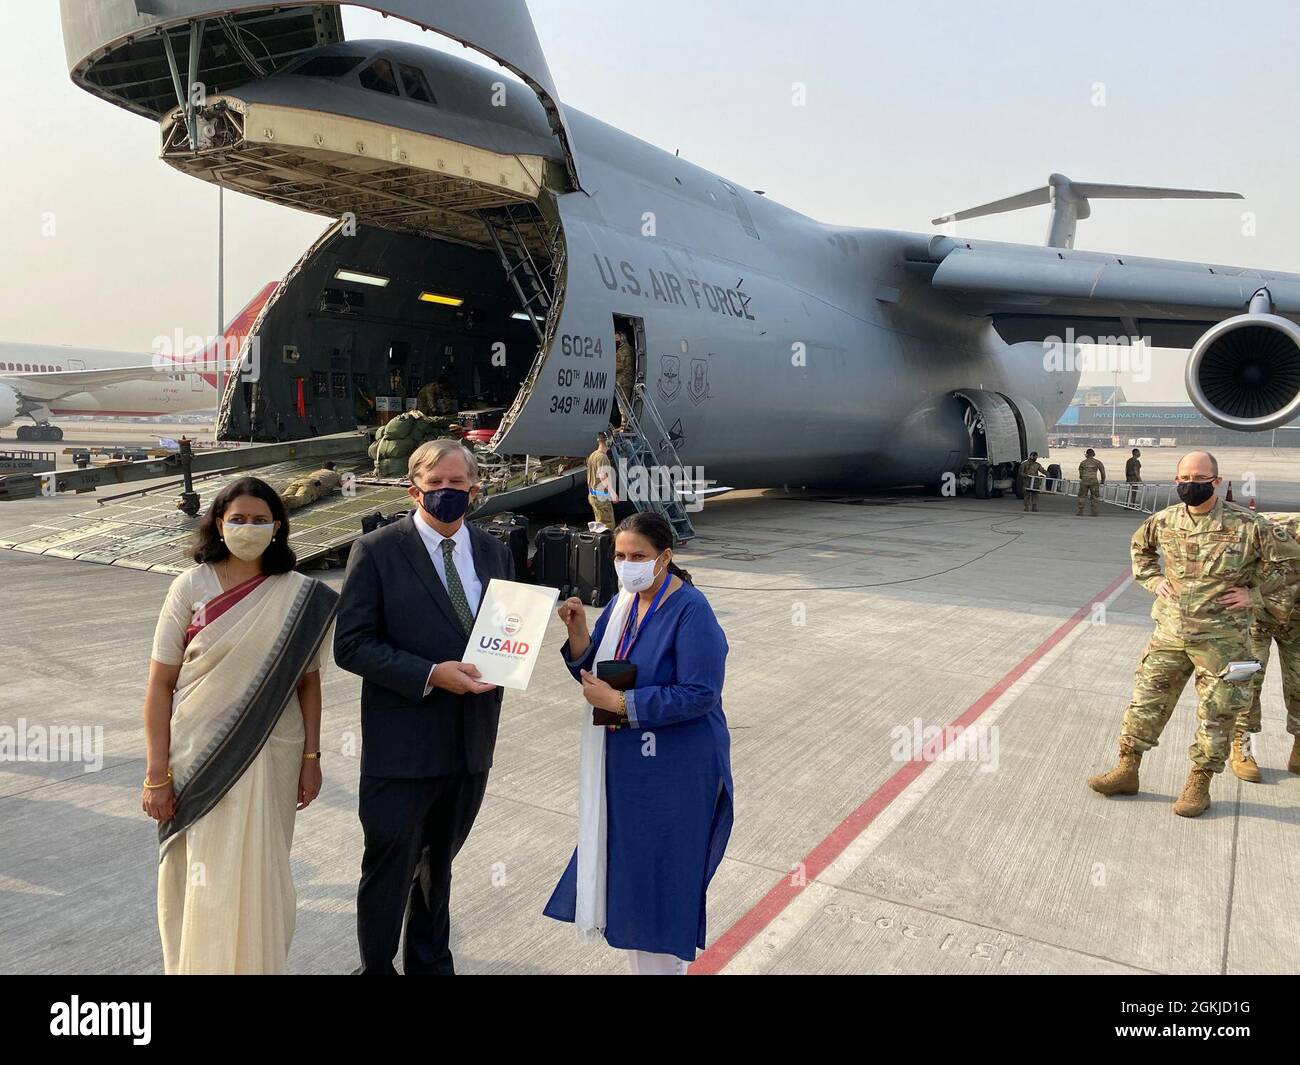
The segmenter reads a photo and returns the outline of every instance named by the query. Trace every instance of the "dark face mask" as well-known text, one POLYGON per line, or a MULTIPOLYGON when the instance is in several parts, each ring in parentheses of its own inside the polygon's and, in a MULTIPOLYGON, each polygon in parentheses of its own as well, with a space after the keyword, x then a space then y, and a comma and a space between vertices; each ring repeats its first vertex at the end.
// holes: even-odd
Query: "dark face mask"
POLYGON ((469 491, 452 488, 442 488, 424 492, 422 502, 424 509, 439 521, 449 524, 459 519, 466 513, 469 503, 469 491))
POLYGON ((1180 500, 1189 506, 1197 506, 1207 501, 1214 493, 1214 485, 1210 482, 1178 482, 1177 491, 1180 500))

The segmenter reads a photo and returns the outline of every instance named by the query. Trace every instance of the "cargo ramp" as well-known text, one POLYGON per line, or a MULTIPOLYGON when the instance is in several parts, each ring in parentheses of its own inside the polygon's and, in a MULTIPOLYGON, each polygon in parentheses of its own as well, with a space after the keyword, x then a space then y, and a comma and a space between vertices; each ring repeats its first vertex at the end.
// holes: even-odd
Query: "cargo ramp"
MULTIPOLYGON (((106 499, 94 508, 74 515, 53 516, 7 533, 0 540, 0 549, 178 575, 194 565, 190 554, 192 538, 202 517, 186 514, 176 506, 183 483, 175 482, 106 499)), ((370 477, 371 462, 364 456, 336 460, 336 470, 344 475, 348 488, 290 513, 290 541, 300 565, 339 562, 352 542, 362 535, 362 521, 369 515, 411 509, 405 482, 370 477)), ((564 459, 497 467, 484 463, 485 500, 471 513, 472 519, 526 507, 567 491, 586 478, 582 460, 564 459)), ((315 457, 195 476, 193 486, 205 504, 223 487, 244 476, 257 476, 282 492, 290 482, 321 467, 322 459, 315 457)))

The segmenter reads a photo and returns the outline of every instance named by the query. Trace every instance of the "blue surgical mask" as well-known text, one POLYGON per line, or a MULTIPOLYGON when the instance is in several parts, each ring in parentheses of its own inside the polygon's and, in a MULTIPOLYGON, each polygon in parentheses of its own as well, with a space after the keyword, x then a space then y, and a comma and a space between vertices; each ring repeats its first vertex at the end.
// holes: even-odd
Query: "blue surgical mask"
POLYGON ((439 521, 448 524, 460 519, 467 511, 469 503, 469 491, 446 487, 424 492, 422 502, 424 509, 439 521))

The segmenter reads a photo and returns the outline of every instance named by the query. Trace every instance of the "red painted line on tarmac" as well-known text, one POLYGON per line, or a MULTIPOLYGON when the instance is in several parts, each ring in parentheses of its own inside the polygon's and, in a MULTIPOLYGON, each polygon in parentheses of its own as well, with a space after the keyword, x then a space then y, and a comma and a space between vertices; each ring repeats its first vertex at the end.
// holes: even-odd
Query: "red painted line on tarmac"
POLYGON ((1087 617, 1095 604, 1103 601, 1130 578, 1126 572, 1081 606, 1040 644, 951 722, 923 751, 923 759, 910 761, 903 765, 806 855, 801 863, 804 874, 799 884, 789 875, 782 877, 759 902, 740 918, 692 963, 688 971, 692 975, 713 975, 718 973, 753 939, 765 928, 861 834, 932 762, 935 756, 954 738, 953 728, 969 726, 1046 654, 1087 617))

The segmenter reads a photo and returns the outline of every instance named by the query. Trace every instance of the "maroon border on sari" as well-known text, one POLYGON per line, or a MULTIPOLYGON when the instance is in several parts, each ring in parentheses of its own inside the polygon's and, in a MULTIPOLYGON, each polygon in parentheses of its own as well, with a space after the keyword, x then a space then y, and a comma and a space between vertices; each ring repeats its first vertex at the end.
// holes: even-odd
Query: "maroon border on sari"
POLYGON ((255 576, 213 598, 197 612, 196 616, 202 618, 202 623, 192 622, 185 632, 184 643, 186 647, 206 626, 216 620, 259 586, 269 575, 263 573, 255 576))

